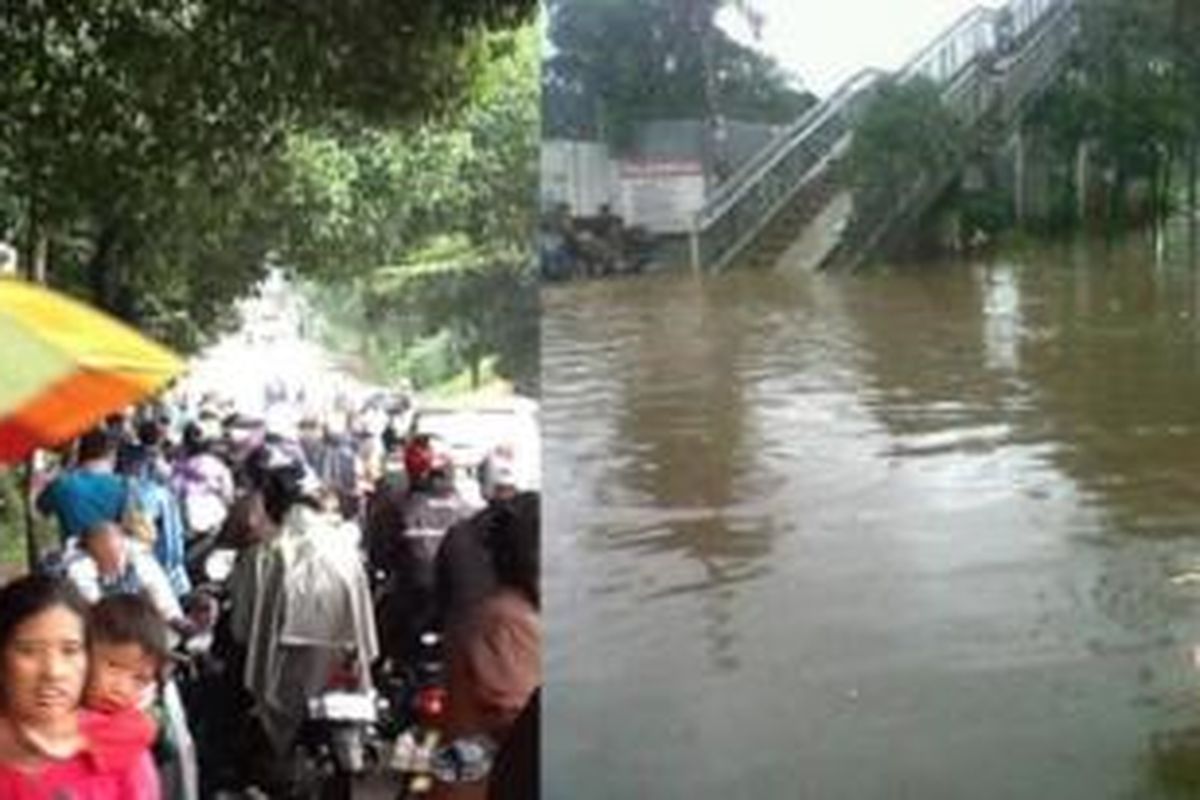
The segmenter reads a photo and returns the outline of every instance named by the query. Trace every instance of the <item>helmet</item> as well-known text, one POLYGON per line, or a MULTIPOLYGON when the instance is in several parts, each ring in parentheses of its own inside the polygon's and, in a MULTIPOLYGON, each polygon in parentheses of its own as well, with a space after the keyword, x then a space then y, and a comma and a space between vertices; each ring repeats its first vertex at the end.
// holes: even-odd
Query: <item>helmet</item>
POLYGON ((480 465, 479 478, 481 495, 486 499, 491 499, 499 488, 519 489, 516 466, 509 452, 499 449, 488 454, 480 465))
POLYGON ((305 500, 315 503, 319 501, 321 486, 319 479, 301 462, 294 460, 287 460, 282 463, 272 464, 266 468, 263 478, 263 500, 265 509, 270 517, 277 523, 282 521, 285 513, 293 506, 305 500))
POLYGON ((404 452, 404 460, 405 470, 411 480, 423 479, 433 468, 434 455, 431 445, 426 437, 418 437, 406 445, 404 452))

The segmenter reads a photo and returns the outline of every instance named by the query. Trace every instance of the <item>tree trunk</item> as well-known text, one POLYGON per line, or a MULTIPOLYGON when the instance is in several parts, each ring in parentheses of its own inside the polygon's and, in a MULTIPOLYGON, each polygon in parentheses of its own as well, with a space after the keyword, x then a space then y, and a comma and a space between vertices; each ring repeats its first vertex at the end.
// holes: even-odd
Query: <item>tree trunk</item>
POLYGON ((34 572, 41 559, 41 555, 35 532, 33 483, 37 461, 35 455, 30 455, 25 461, 21 491, 24 502, 24 519, 27 566, 30 573, 34 572))
POLYGON ((33 243, 30 267, 30 279, 39 284, 47 283, 48 265, 49 239, 44 230, 40 230, 36 233, 33 243))
POLYGON ((1169 161, 1160 151, 1155 157, 1153 166, 1150 197, 1150 208, 1151 222, 1157 232, 1165 218, 1166 212, 1165 194, 1167 190, 1169 161))
POLYGON ((1114 175, 1110 189, 1109 204, 1109 221, 1108 229, 1110 233, 1124 226, 1126 221, 1127 180, 1123 166, 1118 163, 1115 169, 1114 175))
POLYGON ((1169 180, 1169 158, 1160 152, 1155 160, 1152 180, 1150 204, 1151 221, 1155 253, 1155 264, 1161 266, 1165 250, 1165 229, 1166 207, 1165 196, 1169 180))
POLYGON ((473 390, 479 389, 481 384, 481 356, 478 354, 473 354, 470 358, 470 366, 471 386, 473 390))
POLYGON ((1076 152, 1074 176, 1076 200, 1076 215, 1078 223, 1082 226, 1087 222, 1087 202, 1088 198, 1087 185, 1088 143, 1082 139, 1077 145, 1076 152))
POLYGON ((48 251, 48 235, 42 217, 39 203, 35 200, 29 200, 27 211, 27 230, 23 250, 20 254, 18 267, 23 266, 26 277, 31 281, 42 284, 46 283, 48 251))
POLYGON ((1197 193, 1196 189, 1198 161, 1198 144, 1193 140, 1188 146, 1187 167, 1187 191, 1189 215, 1189 223, 1194 225, 1197 200, 1197 193))
POLYGON ((1016 134, 1014 164, 1014 217, 1017 229, 1023 229, 1025 224, 1026 202, 1025 192, 1026 174, 1026 145, 1024 133, 1019 126, 1016 134))
POLYGON ((118 234, 115 225, 105 225, 101 229, 96 241, 96 247, 86 265, 85 271, 93 301, 100 307, 106 310, 115 310, 117 290, 114 258, 116 251, 118 234))

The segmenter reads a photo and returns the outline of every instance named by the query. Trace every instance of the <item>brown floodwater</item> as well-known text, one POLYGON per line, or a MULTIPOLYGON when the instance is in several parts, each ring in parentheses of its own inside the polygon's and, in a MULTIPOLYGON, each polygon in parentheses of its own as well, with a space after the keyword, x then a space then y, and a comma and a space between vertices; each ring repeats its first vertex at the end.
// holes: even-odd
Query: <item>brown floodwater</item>
POLYGON ((1200 277, 1181 236, 1161 250, 1145 237, 1033 247, 972 260, 856 276, 821 276, 742 271, 709 278, 669 275, 547 288, 543 304, 546 669, 544 784, 549 798, 998 798, 1158 798, 1200 796, 1200 675, 1191 658, 1200 637, 1200 277))

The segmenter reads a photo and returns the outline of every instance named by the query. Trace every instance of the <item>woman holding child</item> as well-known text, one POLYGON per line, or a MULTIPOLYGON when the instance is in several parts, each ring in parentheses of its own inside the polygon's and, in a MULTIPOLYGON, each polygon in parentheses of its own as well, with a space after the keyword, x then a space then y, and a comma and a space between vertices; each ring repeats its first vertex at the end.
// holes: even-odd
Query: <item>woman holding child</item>
POLYGON ((149 749, 155 726, 135 708, 117 709, 108 701, 100 711, 81 708, 86 696, 112 698, 112 658, 99 657, 90 649, 106 637, 93 637, 88 630, 88 610, 69 584, 50 577, 35 575, 17 579, 0 589, 0 798, 7 800, 159 800, 159 784, 149 749))

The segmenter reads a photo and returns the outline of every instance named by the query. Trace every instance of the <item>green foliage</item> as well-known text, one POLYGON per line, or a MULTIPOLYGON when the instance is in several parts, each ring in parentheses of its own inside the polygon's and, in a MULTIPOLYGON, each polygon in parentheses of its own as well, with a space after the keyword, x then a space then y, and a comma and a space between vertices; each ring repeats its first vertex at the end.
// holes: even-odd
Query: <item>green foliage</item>
POLYGON ((923 77, 905 82, 890 82, 883 85, 856 125, 846 164, 849 180, 854 192, 855 220, 874 219, 896 205, 902 195, 911 190, 922 176, 933 176, 958 162, 965 151, 966 141, 962 126, 942 103, 937 85, 923 77))
POLYGON ((536 34, 530 27, 518 34, 491 37, 487 43, 492 56, 479 75, 478 92, 458 115, 414 127, 341 131, 330 128, 295 133, 286 140, 283 160, 287 178, 277 205, 286 230, 278 252, 281 260, 307 274, 334 277, 405 259, 408 253, 421 249, 430 237, 460 232, 500 249, 527 248, 532 232, 537 174, 537 123, 536 34))
POLYGON ((960 193, 958 202, 962 215, 961 226, 964 231, 979 231, 993 237, 1010 227, 1013 221, 1012 203, 1008 193, 995 188, 989 188, 982 191, 969 193, 960 193))
MULTIPOLYGON (((1080 143, 1090 143, 1097 166, 1111 175, 1107 220, 1118 223, 1126 218, 1127 185, 1138 179, 1148 181, 1154 186, 1156 213, 1160 216, 1168 211, 1165 194, 1166 178, 1175 162, 1195 150, 1200 134, 1200 57, 1194 45, 1200 30, 1200 7, 1186 0, 1084 0, 1079 5, 1081 31, 1074 59, 1067 74, 1038 105, 1029 122, 1045 132, 1059 160, 1070 164, 1080 143)), ((1063 202, 1075 202, 1071 193, 1064 193, 1063 202)))
POLYGON ((280 151, 301 130, 330 127, 401 126, 452 113, 477 90, 476 79, 490 55, 485 27, 510 28, 530 16, 534 0, 418 0, 402 3, 383 0, 277 2, 273 0, 98 0, 87 3, 9 3, 0 19, 0 232, 20 242, 27 264, 41 241, 49 244, 51 280, 188 346, 220 323, 223 310, 259 276, 264 256, 273 249, 280 220, 269 200, 281 190, 280 151))
POLYGON ((626 142, 635 123, 651 119, 706 118, 715 113, 740 120, 779 123, 791 121, 815 100, 811 95, 793 89, 794 80, 768 57, 733 41, 713 23, 716 13, 723 4, 717 0, 550 0, 547 6, 553 52, 542 69, 546 136, 604 136, 617 145, 626 142))
POLYGON ((330 290, 316 292, 317 306, 334 320, 332 337, 365 352, 379 379, 393 379, 399 371, 433 384, 466 369, 478 374, 487 357, 497 357, 497 371, 527 387, 537 382, 536 287, 532 265, 533 217, 537 183, 538 126, 537 37, 532 26, 516 34, 491 39, 492 59, 480 78, 480 92, 457 117, 409 131, 367 131, 352 135, 311 132, 288 143, 287 164, 291 177, 281 202, 290 225, 279 258, 320 280, 330 290))
MULTIPOLYGON (((0 571, 14 570, 25 564, 24 515, 18 474, 14 470, 0 469, 0 571)), ((0 581, 4 573, 0 572, 0 581)))
POLYGON ((489 253, 475 248, 445 243, 419 255, 418 260, 398 268, 378 270, 372 290, 372 297, 391 300, 395 312, 420 321, 425 333, 446 334, 453 363, 469 370, 477 383, 486 359, 496 356, 496 371, 532 392, 537 382, 538 323, 537 283, 527 255, 489 253))
MULTIPOLYGON (((25 507, 22 497, 23 492, 21 472, 17 469, 0 467, 0 583, 9 575, 24 572, 27 567, 25 507)), ((53 519, 34 515, 34 536, 40 551, 45 553, 56 544, 59 538, 58 525, 53 519)))

